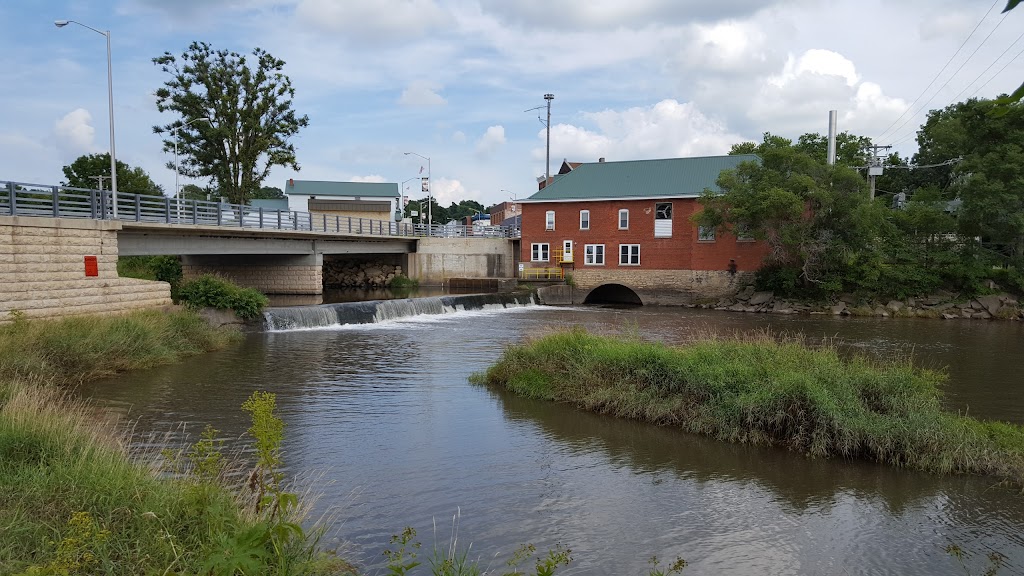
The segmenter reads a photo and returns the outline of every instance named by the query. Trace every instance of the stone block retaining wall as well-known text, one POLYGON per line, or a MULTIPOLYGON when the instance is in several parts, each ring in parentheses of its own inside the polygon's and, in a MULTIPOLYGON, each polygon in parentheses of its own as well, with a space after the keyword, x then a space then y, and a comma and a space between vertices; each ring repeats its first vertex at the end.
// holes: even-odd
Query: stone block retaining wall
POLYGON ((28 318, 46 318, 99 313, 121 313, 137 309, 158 307, 171 304, 169 283, 117 277, 116 267, 118 255, 117 232, 121 226, 120 222, 0 216, 0 323, 10 321, 15 310, 28 318), (96 256, 98 276, 86 276, 85 256, 96 256))
POLYGON ((715 300, 734 294, 753 279, 753 272, 740 272, 733 274, 723 271, 697 270, 663 270, 578 268, 571 272, 576 289, 585 293, 604 284, 619 284, 630 288, 635 291, 645 305, 686 305, 715 300))

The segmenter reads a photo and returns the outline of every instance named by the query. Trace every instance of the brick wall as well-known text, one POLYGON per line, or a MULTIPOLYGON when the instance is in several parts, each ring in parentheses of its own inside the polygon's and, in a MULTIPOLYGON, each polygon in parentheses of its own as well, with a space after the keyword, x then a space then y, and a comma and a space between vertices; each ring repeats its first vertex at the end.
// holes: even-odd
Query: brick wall
POLYGON ((531 245, 538 242, 549 243, 552 252, 562 247, 564 240, 572 240, 574 248, 574 269, 679 270, 710 270, 727 271, 731 260, 735 261, 738 271, 753 271, 760 267, 763 258, 767 253, 767 247, 761 242, 738 241, 732 234, 719 233, 714 242, 698 242, 698 228, 690 220, 691 216, 701 208, 696 199, 667 199, 659 200, 599 201, 585 202, 523 203, 521 259, 528 266, 556 265, 553 261, 548 263, 531 263, 531 245), (673 202, 672 238, 654 238, 655 206, 657 202, 673 202), (583 257, 585 244, 603 244, 605 249, 605 262, 603 266, 585 265, 583 257), (640 244, 640 265, 619 265, 619 244, 640 244), (625 230, 618 230, 618 213, 620 209, 629 209, 629 227, 625 230), (580 210, 590 210, 590 229, 580 230, 580 210), (549 209, 555 211, 555 230, 546 230, 546 213, 549 209))
POLYGON ((121 313, 135 309, 158 307, 171 304, 169 284, 165 283, 117 277, 116 265, 118 255, 117 232, 122 226, 118 222, 25 217, 0 217, 0 323, 11 320, 10 312, 19 311, 29 318, 45 318, 100 313, 121 313), (85 276, 85 256, 96 256, 98 276, 85 276))

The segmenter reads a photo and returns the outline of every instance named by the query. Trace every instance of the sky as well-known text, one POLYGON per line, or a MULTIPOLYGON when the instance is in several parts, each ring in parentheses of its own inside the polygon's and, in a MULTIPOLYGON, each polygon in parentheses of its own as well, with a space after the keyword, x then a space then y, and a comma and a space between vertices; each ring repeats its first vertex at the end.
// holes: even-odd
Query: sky
MULTIPOLYGON (((154 92, 169 78, 151 60, 167 51, 179 56, 193 40, 246 54, 259 46, 282 60, 295 90, 294 109, 310 122, 293 140, 301 170, 276 167, 265 184, 283 188, 288 179, 399 182, 428 174, 427 162, 407 151, 429 158, 434 194, 442 205, 469 198, 487 205, 532 194, 545 171, 545 127, 542 121, 544 94, 551 93, 551 172, 564 160, 589 162, 725 154, 733 143, 760 139, 764 131, 794 138, 808 131, 827 132, 828 110, 838 110, 839 128, 891 145, 904 155, 914 153, 914 134, 928 111, 971 96, 990 97, 1014 90, 1024 79, 1024 7, 1001 16, 1003 0, 636 0, 3 0, 0 13, 0 179, 51 185, 63 181, 61 168, 82 154, 109 151, 105 38, 81 26, 54 27, 53 20, 70 19, 111 33, 117 159, 145 169, 169 194, 175 185, 171 157, 151 128, 177 119, 156 109, 154 92)), ((419 197, 416 180, 405 183, 409 196, 419 197)))

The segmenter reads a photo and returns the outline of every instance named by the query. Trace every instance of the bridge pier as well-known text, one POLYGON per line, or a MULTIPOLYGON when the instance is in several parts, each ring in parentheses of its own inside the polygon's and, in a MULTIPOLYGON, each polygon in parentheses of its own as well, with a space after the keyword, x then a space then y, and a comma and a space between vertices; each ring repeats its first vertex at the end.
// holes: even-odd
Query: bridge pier
POLYGON ((241 286, 254 288, 268 295, 319 295, 323 293, 323 254, 318 253, 303 255, 285 255, 275 254, 257 255, 251 254, 229 255, 182 255, 182 270, 184 279, 189 280, 205 274, 214 274, 224 277, 241 286))

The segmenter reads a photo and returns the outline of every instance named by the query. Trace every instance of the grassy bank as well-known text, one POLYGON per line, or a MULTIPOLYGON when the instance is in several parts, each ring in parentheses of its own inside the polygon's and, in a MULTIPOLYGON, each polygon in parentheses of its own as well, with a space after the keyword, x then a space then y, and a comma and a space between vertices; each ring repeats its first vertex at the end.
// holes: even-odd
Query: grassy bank
MULTIPOLYGON (((223 484, 226 469, 213 431, 172 461, 175 474, 162 473, 131 456, 118 433, 98 420, 94 409, 72 398, 57 384, 78 382, 170 362, 225 346, 239 336, 234 332, 209 327, 192 312, 168 314, 143 313, 111 318, 87 317, 51 322, 18 322, 0 327, 0 573, 59 574, 269 574, 325 572, 339 567, 314 553, 315 538, 289 522, 294 518, 294 502, 275 485, 259 491, 273 497, 257 506, 223 484)), ((273 421, 272 405, 262 411, 262 421, 273 421)))
POLYGON ((943 374, 913 367, 909 361, 875 362, 861 357, 843 358, 834 347, 809 347, 798 341, 778 341, 765 334, 729 339, 709 337, 678 347, 630 339, 603 337, 573 329, 509 347, 497 363, 474 380, 504 387, 523 396, 568 403, 585 410, 672 426, 731 442, 781 447, 819 457, 859 458, 934 472, 986 474, 1024 486, 1024 428, 999 422, 984 422, 944 411, 940 403, 943 374))

